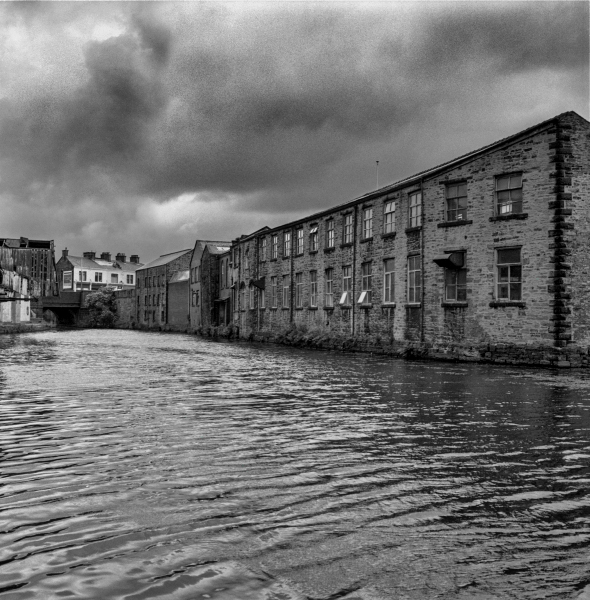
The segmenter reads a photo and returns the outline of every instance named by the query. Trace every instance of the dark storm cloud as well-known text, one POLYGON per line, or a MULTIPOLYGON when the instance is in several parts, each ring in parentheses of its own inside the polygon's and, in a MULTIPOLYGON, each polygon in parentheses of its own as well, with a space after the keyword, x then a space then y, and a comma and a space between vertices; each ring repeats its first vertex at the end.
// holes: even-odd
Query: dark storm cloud
MULTIPOLYGON (((390 4, 265 3, 240 5, 216 3, 22 3, 1 7, 4 56, 10 59, 12 35, 22 35, 23 54, 12 72, 8 60, 0 70, 0 76, 11 83, 0 97, 0 193, 16 202, 77 206, 83 222, 83 199, 94 199, 103 204, 138 203, 142 197, 163 201, 183 193, 198 193, 209 202, 228 193, 244 194, 243 210, 290 211, 295 203, 302 210, 350 198, 358 192, 356 163, 374 161, 373 152, 398 153, 397 168, 417 170, 431 164, 413 164, 408 146, 400 146, 410 130, 416 143, 440 133, 427 129, 432 115, 445 115, 447 144, 453 127, 465 127, 464 109, 475 123, 501 117, 508 127, 508 113, 531 102, 531 80, 547 95, 549 74, 556 77, 572 72, 571 83, 588 92, 588 3, 424 3, 390 4), (29 62, 38 70, 26 75, 29 62), (94 29, 104 23, 108 34, 94 29)), ((470 132, 465 152, 481 142, 470 132)))

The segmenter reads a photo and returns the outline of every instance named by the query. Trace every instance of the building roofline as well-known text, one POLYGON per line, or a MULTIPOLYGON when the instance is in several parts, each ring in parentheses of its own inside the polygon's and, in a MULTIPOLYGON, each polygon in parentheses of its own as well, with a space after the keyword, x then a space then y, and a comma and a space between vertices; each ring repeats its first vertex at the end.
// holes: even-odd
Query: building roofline
MULTIPOLYGON (((377 198, 385 194, 395 192, 429 178, 436 176, 448 169, 454 168, 475 159, 488 152, 516 142, 546 129, 565 116, 574 115, 588 124, 588 121, 574 111, 567 111, 558 115, 529 127, 521 131, 464 154, 440 164, 367 193, 345 202, 290 222, 268 229, 271 233, 295 227, 311 220, 329 215, 340 210, 344 210, 357 204, 377 198)), ((261 229, 251 234, 237 238, 234 242, 242 242, 260 233, 261 229)))

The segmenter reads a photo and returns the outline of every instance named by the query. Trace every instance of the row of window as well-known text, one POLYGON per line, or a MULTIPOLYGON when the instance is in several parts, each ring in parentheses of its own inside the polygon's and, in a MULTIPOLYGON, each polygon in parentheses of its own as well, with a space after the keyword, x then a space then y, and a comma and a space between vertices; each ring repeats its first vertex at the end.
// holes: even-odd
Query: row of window
MULTIPOLYGON (((63 283, 66 285, 71 285, 72 281, 72 275, 71 271, 63 271, 63 283)), ((79 281, 84 282, 89 281, 87 271, 79 271, 79 281)), ((103 282, 103 272, 94 272, 94 282, 101 283, 103 282)), ((119 283, 119 275, 116 273, 111 273, 111 283, 115 284, 119 283)), ((134 282, 134 278, 132 274, 126 274, 126 283, 132 286, 134 282)))
MULTIPOLYGON (((151 295, 146 295, 144 298, 144 305, 147 306, 156 306, 160 304, 160 294, 155 294, 151 295)), ((138 304, 139 302, 139 296, 138 298, 138 304)))
MULTIPOLYGON (((143 287, 147 288, 148 287, 158 287, 165 282, 164 276, 145 276, 143 279, 143 287)), ((142 285, 142 279, 138 277, 138 285, 141 289, 142 285)))
MULTIPOLYGON (((144 321, 148 321, 151 317, 152 322, 156 320, 156 311, 154 310, 152 311, 144 310, 144 321)), ((161 310, 161 321, 165 321, 165 312, 161 310)))
MULTIPOLYGON (((522 213, 522 174, 511 174, 497 177, 495 181, 495 192, 496 198, 495 211, 498 216, 522 213)), ((450 222, 467 220, 467 184, 462 182, 446 185, 446 220, 450 222)), ((409 194, 408 209, 408 226, 412 228, 422 226, 422 193, 418 191, 409 194)), ((395 233, 396 215, 396 201, 386 198, 383 207, 383 234, 395 233)), ((374 207, 367 207, 362 210, 362 239, 372 238, 374 233, 374 207)), ((343 214, 342 231, 342 244, 353 244, 354 236, 353 213, 343 214)), ((325 241, 325 248, 333 248, 335 244, 335 226, 333 217, 326 220, 325 241)), ((294 251, 297 256, 304 253, 304 229, 298 227, 295 231, 294 251)), ((318 234, 319 226, 316 224, 311 226, 309 233, 309 247, 311 253, 319 250, 318 234)), ((291 255, 292 248, 291 231, 283 231, 282 256, 287 257, 291 255)), ((270 236, 270 259, 277 259, 279 255, 279 237, 277 233, 270 236)), ((260 261, 267 260, 267 237, 260 239, 260 261)))
MULTIPOLYGON (((500 301, 522 301, 522 265, 520 247, 496 250, 496 271, 495 298, 500 301)), ((467 302, 467 271, 464 258, 460 268, 445 268, 444 277, 444 300, 451 302, 467 302)), ((407 288, 406 299, 408 303, 420 303, 422 294, 422 259, 419 254, 407 258, 407 288)), ((270 308, 278 308, 279 297, 283 308, 290 307, 290 275, 270 276, 270 308)), ((391 258, 383 260, 383 274, 382 303, 387 304, 395 303, 395 260, 391 258)), ((361 288, 356 303, 363 305, 371 304, 373 300, 372 294, 373 262, 361 263, 361 288)), ((352 292, 352 265, 341 266, 341 290, 338 302, 340 306, 350 307, 353 303, 352 292)), ((330 308, 335 306, 334 287, 334 269, 330 268, 325 270, 324 285, 324 307, 330 308)), ((309 307, 318 307, 319 298, 317 271, 309 271, 309 307)), ((303 308, 304 296, 304 286, 303 273, 295 273, 295 308, 303 308)), ((251 285, 245 294, 248 301, 242 304, 247 308, 255 308, 254 298, 257 288, 251 285)), ((258 290, 258 308, 266 308, 266 297, 265 290, 258 290)))

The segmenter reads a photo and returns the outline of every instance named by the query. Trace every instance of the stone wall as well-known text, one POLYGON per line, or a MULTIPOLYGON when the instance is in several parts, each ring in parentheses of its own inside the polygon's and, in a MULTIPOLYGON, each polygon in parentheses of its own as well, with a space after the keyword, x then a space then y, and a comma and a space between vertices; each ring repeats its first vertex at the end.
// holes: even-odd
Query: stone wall
POLYGON ((137 295, 135 289, 131 289, 127 290, 120 290, 115 292, 115 297, 116 301, 118 318, 116 326, 119 328, 135 328, 137 325, 137 295))
POLYGON ((547 356, 547 348, 563 349, 578 341, 577 347, 587 347, 590 336, 590 288, 585 260, 590 246, 588 123, 573 113, 568 113, 440 168, 336 208, 284 226, 234 241, 234 279, 239 291, 234 308, 234 323, 239 325, 241 337, 271 338, 293 327, 330 337, 353 336, 360 348, 377 340, 407 348, 418 343, 429 355, 478 356, 478 360, 520 360, 546 363, 582 361, 547 356), (509 300, 498 298, 498 251, 507 248, 520 249, 522 272, 522 297, 509 300), (455 252, 464 253, 467 284, 466 299, 461 301, 445 299, 445 270, 433 259, 455 252), (515 173, 522 174, 523 211, 499 215, 495 211, 497 177, 515 173), (446 220, 446 186, 459 182, 467 184, 467 213, 459 222, 446 220), (411 256, 421 266, 422 293, 410 303, 408 295, 408 260, 411 256), (384 302, 384 259, 395 260, 395 302, 384 302), (265 309, 246 302, 250 281, 265 277, 265 309), (415 193, 422 193, 422 224, 416 227, 409 220, 409 197, 415 193), (372 302, 357 303, 363 288, 362 264, 371 264, 372 302), (338 304, 343 291, 343 268, 351 268, 352 303, 338 304), (396 201, 395 231, 384 231, 384 204, 396 201), (373 210, 373 232, 363 238, 363 210, 373 210), (333 276, 333 306, 326 306, 326 272, 330 268, 333 276), (348 214, 353 223, 353 242, 343 240, 343 223, 348 214), (310 305, 311 272, 317 276, 317 306, 310 305), (334 246, 326 248, 326 232, 329 221, 334 223, 334 246), (318 250, 311 249, 311 232, 318 227, 318 250), (273 235, 278 238, 278 257, 271 257, 273 235), (297 252, 298 230, 303 232, 303 252, 297 252), (290 253, 284 254, 285 234, 291 236, 290 253), (266 237, 266 257, 261 256, 261 237, 266 237), (277 284, 275 305, 272 292, 274 280, 277 284), (300 296, 297 292, 298 273, 301 279, 300 296), (513 352, 525 352, 520 358, 514 358, 513 352), (288 290, 283 302, 283 283, 288 290), (485 347, 483 354, 471 350, 485 347), (578 327, 578 337, 570 335, 578 327))

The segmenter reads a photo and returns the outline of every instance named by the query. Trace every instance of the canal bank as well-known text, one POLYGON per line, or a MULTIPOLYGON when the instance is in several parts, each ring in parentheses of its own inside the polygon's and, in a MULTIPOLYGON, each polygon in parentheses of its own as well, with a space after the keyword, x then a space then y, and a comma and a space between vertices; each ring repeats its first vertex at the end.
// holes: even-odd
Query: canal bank
POLYGON ((459 362, 559 368, 590 368, 590 358, 589 349, 570 345, 565 348, 558 348, 536 344, 519 345, 496 343, 483 343, 478 345, 440 344, 425 342, 391 340, 378 336, 343 335, 331 333, 321 330, 311 330, 295 325, 277 332, 269 331, 251 332, 247 335, 242 335, 237 327, 231 325, 198 329, 195 334, 206 337, 234 339, 239 338, 251 341, 280 344, 293 347, 323 350, 334 350, 367 353, 390 356, 398 358, 459 362))

